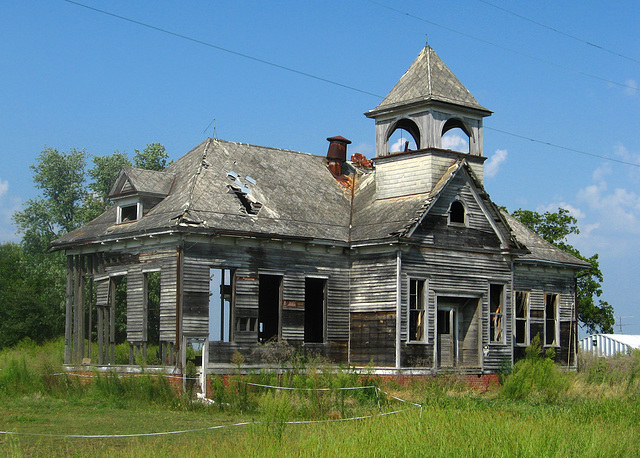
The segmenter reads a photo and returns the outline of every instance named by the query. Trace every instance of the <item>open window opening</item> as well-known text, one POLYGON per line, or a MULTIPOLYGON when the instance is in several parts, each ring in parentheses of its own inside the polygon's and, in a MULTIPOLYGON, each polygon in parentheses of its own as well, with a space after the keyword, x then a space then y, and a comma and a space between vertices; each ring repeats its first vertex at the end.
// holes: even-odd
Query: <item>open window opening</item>
POLYGON ((138 220, 138 204, 129 205, 120 207, 120 218, 119 223, 132 222, 138 220))
POLYGON ((545 345, 554 346, 558 344, 558 310, 559 294, 545 294, 545 345))
POLYGON ((448 217, 449 215, 449 224, 459 224, 464 225, 466 222, 466 217, 465 219, 466 214, 464 205, 460 201, 456 200, 452 202, 450 207, 448 217))
POLYGON ((409 341, 424 341, 425 334, 424 330, 425 324, 425 309, 424 286, 424 280, 410 279, 409 282, 409 341))
POLYGON ((515 295, 515 343, 519 346, 526 346, 530 344, 529 329, 529 302, 530 292, 517 291, 515 295))
POLYGON ((469 154, 470 150, 470 133, 466 125, 459 119, 454 118, 449 120, 443 125, 442 136, 442 149, 450 150, 469 154))
POLYGON ((490 308, 490 342, 503 342, 504 330, 504 285, 490 284, 490 298, 489 302, 490 308))
POLYGON ((261 274, 259 277, 259 299, 258 322, 258 338, 259 342, 264 342, 280 338, 281 307, 282 299, 282 276, 261 274))
POLYGON ((327 280, 316 278, 305 278, 305 302, 304 325, 304 341, 310 343, 321 343, 325 341, 326 319, 326 308, 327 280))
POLYGON ((160 364, 161 362, 159 346, 160 342, 160 271, 153 271, 144 274, 145 306, 144 312, 145 314, 145 325, 146 331, 143 349, 143 353, 147 363, 152 364, 160 364))
MULTIPOLYGON (((115 276, 111 278, 112 292, 112 307, 113 315, 112 320, 113 326, 111 331, 112 333, 111 341, 117 345, 127 341, 127 278, 125 274, 120 276, 115 276)), ((119 363, 125 364, 126 362, 123 361, 119 363)))
POLYGON ((420 145, 419 141, 420 137, 420 132, 416 123, 408 119, 400 119, 395 125, 388 139, 389 153, 393 153, 420 149, 420 145))
POLYGON ((209 286, 209 341, 228 342, 232 340, 232 331, 231 327, 232 319, 232 310, 234 286, 234 273, 231 269, 215 268, 210 268, 209 277, 210 281, 209 286))

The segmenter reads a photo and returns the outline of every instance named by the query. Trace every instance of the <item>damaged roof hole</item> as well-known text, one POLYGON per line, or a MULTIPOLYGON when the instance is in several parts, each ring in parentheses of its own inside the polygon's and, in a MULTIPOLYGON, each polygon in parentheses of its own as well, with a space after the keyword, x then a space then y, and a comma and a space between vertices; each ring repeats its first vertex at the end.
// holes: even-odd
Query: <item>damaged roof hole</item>
POLYGON ((241 188, 234 185, 228 185, 230 192, 233 192, 239 200, 243 208, 247 214, 252 215, 257 215, 263 204, 252 199, 250 195, 241 188))
POLYGON ((249 176, 247 176, 245 177, 246 181, 247 181, 252 184, 256 184, 256 180, 249 176))

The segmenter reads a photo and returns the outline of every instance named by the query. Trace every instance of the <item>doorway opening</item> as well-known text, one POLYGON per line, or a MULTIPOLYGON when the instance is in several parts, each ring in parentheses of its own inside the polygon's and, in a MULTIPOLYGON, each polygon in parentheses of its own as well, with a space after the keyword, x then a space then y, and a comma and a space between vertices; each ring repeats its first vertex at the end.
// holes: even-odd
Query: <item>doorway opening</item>
POLYGON ((258 340, 262 343, 271 340, 280 338, 280 330, 282 294, 282 276, 261 274, 259 277, 259 290, 258 331, 258 340))

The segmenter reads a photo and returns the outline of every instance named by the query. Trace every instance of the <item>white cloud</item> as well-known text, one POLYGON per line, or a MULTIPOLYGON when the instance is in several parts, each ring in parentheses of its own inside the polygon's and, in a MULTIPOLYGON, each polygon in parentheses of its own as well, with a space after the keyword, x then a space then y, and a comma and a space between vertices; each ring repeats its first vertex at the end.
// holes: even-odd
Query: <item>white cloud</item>
POLYGON ((442 148, 466 153, 470 151, 469 150, 468 138, 462 136, 454 133, 451 134, 447 133, 442 138, 442 148))
POLYGON ((8 191, 9 187, 9 185, 8 181, 0 180, 0 197, 1 197, 8 191))
POLYGON ((508 154, 508 150, 496 150, 494 154, 487 160, 484 166, 484 173, 485 177, 492 178, 497 174, 502 163, 506 161, 508 154))
POLYGON ((401 137, 390 146, 389 151, 392 152, 399 152, 404 150, 404 146, 406 141, 408 141, 406 139, 401 137))

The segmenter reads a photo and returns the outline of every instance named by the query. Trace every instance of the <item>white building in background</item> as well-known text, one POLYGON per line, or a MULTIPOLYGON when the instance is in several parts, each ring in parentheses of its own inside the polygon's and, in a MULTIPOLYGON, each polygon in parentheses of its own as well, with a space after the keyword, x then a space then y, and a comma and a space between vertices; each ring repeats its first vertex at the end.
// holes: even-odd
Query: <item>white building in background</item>
POLYGON ((595 334, 579 340, 579 351, 583 352, 586 351, 592 352, 598 356, 612 356, 618 353, 626 354, 635 349, 640 349, 640 335, 610 334, 595 334))

